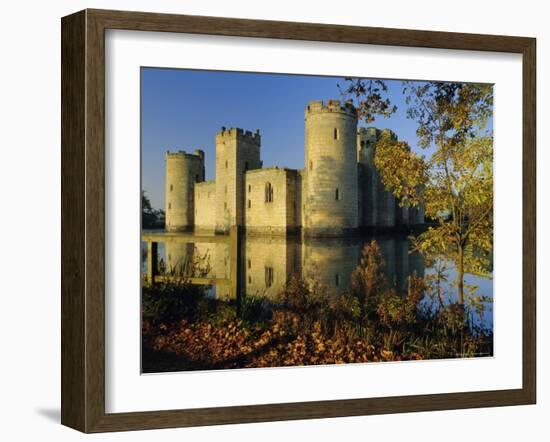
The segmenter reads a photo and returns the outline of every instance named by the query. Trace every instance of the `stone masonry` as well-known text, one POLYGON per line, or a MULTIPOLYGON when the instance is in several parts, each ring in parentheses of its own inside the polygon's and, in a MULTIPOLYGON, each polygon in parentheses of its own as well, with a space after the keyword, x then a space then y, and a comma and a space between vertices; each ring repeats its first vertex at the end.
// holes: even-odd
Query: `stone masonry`
POLYGON ((260 157, 261 138, 258 129, 255 133, 238 128, 222 128, 216 136, 216 180, 204 182, 204 152, 198 149, 192 154, 182 152, 166 153, 166 230, 171 231, 193 230, 226 233, 237 225, 248 233, 269 234, 288 234, 301 233, 308 237, 343 236, 363 230, 388 230, 425 224, 423 208, 400 207, 393 195, 384 188, 374 164, 376 145, 382 134, 387 133, 396 139, 395 134, 387 129, 381 130, 374 127, 358 128, 356 113, 352 103, 330 100, 309 102, 305 110, 305 167, 301 170, 274 167, 264 169, 260 157))

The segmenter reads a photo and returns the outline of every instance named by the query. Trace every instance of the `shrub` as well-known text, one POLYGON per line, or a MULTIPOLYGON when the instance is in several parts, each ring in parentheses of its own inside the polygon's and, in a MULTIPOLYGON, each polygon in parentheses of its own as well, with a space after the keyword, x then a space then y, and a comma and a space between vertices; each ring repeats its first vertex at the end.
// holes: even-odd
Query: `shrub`
POLYGON ((196 318, 201 317, 214 308, 212 304, 213 300, 207 298, 205 286, 193 285, 185 281, 173 281, 150 286, 144 286, 142 290, 142 317, 144 321, 149 321, 156 324, 173 322, 185 318, 196 318))

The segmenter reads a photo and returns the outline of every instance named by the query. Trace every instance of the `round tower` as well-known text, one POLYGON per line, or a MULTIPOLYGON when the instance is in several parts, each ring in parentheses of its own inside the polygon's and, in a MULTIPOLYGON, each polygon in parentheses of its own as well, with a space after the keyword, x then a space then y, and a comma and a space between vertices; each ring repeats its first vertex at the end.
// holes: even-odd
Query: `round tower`
POLYGON ((165 226, 167 231, 181 231, 192 230, 194 226, 194 191, 195 183, 204 181, 205 177, 204 158, 204 152, 196 149, 193 155, 184 151, 166 153, 165 206, 165 226))
POLYGON ((309 236, 325 236, 340 235, 357 229, 359 220, 357 157, 356 144, 357 118, 355 109, 351 103, 342 104, 337 100, 328 100, 325 105, 322 101, 310 102, 305 111, 305 134, 306 162, 305 166, 306 176, 304 218, 304 233, 309 236))

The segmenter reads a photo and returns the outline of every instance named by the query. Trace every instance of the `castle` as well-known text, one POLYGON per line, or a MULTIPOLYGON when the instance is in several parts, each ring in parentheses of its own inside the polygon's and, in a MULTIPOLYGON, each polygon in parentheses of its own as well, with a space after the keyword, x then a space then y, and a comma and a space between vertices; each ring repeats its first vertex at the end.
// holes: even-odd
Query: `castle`
POLYGON ((237 128, 223 129, 216 134, 216 180, 205 181, 204 152, 198 149, 193 154, 182 151, 166 153, 166 231, 207 231, 227 234, 234 226, 251 233, 284 234, 301 233, 307 237, 342 236, 365 230, 388 230, 425 224, 423 208, 400 207, 394 196, 384 188, 374 164, 374 155, 377 142, 383 134, 396 138, 395 134, 387 129, 382 131, 374 127, 358 128, 357 112, 350 102, 342 103, 336 100, 309 102, 305 110, 305 168, 300 170, 285 168, 263 168, 260 156, 261 137, 258 130, 254 133, 237 128))

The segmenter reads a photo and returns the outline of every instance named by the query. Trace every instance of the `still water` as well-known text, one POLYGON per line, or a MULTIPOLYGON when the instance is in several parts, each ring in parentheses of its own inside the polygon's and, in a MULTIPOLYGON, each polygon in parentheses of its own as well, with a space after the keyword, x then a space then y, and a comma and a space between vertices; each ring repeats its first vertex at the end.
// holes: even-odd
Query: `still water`
MULTIPOLYGON (((363 247, 373 239, 377 241, 386 262, 385 273, 389 282, 400 292, 406 292, 408 276, 415 274, 421 277, 436 273, 434 269, 425 266, 422 256, 417 253, 410 253, 410 242, 407 235, 376 235, 348 238, 302 238, 298 236, 243 236, 240 246, 241 256, 238 274, 242 293, 248 296, 258 296, 273 297, 281 291, 286 283, 293 275, 314 281, 328 292, 338 294, 350 287, 352 274, 359 263, 363 247)), ((187 243, 172 241, 167 238, 158 242, 158 253, 160 265, 165 272, 178 271, 192 264, 200 273, 200 277, 218 280, 220 282, 212 285, 211 294, 220 299, 229 298, 232 284, 224 282, 230 281, 232 261, 230 254, 230 245, 223 243, 187 243)), ((492 279, 466 274, 465 284, 477 287, 476 294, 493 298, 493 288, 492 279)), ((452 285, 456 277, 456 273, 450 262, 446 273, 448 282, 444 284, 446 297, 445 301, 456 300, 456 288, 452 285)), ((492 330, 493 316, 491 303, 485 303, 485 311, 482 316, 474 315, 474 322, 492 330)), ((147 274, 147 243, 142 241, 142 273, 147 274)))

